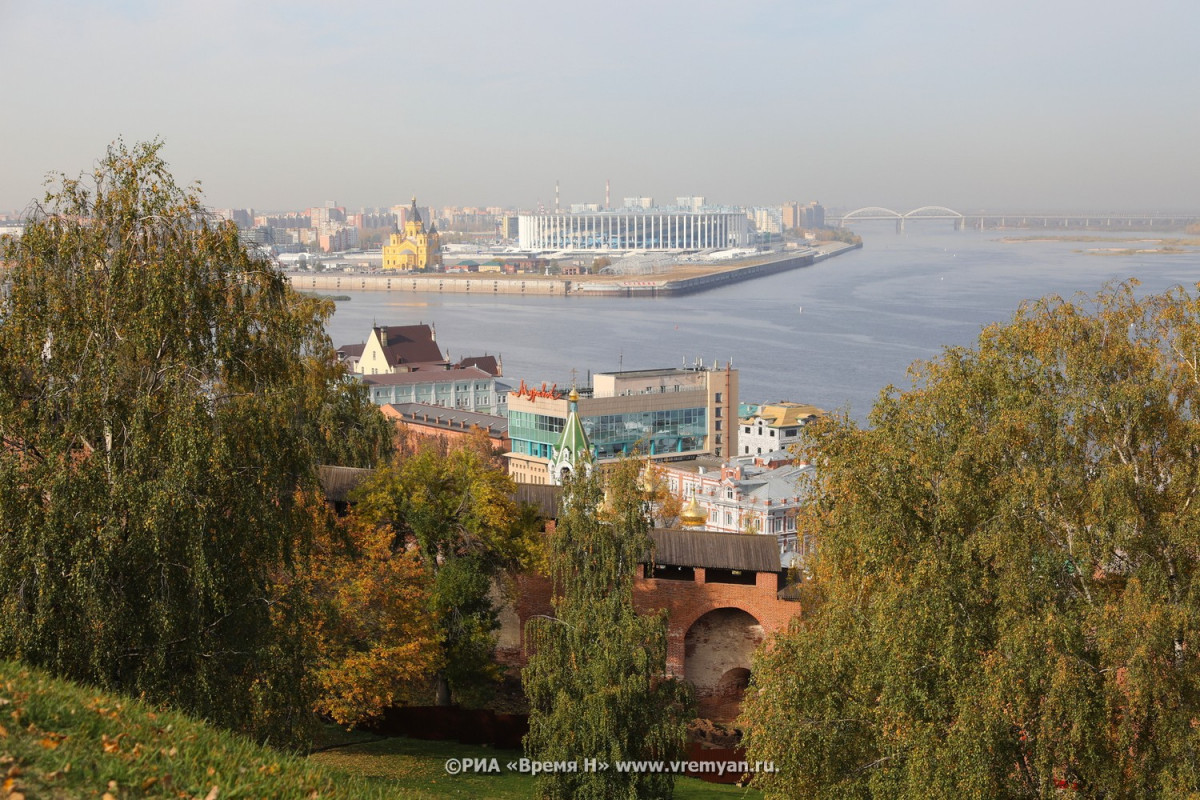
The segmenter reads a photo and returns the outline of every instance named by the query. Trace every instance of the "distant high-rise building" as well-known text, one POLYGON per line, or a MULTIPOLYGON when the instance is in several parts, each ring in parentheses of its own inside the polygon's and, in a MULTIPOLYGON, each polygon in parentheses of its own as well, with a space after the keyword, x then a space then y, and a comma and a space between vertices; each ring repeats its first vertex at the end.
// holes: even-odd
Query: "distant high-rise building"
POLYGON ((753 220, 756 228, 759 233, 765 233, 776 234, 781 233, 781 218, 779 209, 772 207, 758 207, 753 209, 753 220))
POLYGON ((810 203, 806 212, 806 219, 810 221, 810 227, 815 228, 821 228, 825 227, 825 209, 818 202, 814 201, 810 203))
POLYGON ((796 228, 812 229, 825 227, 825 210, 818 202, 814 201, 806 205, 794 201, 784 204, 781 210, 782 225, 785 230, 796 228))

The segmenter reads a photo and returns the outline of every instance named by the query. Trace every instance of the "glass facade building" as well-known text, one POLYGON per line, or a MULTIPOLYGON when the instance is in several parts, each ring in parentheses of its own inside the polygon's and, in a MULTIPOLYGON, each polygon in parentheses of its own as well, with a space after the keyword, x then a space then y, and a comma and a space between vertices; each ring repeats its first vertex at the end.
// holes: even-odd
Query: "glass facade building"
MULTIPOLYGON (((597 458, 604 459, 637 452, 652 455, 680 454, 685 455, 705 452, 707 447, 707 408, 701 407, 630 412, 588 416, 581 413, 580 419, 597 458)), ((554 449, 563 429, 564 420, 559 417, 523 411, 509 411, 509 433, 513 453, 549 459, 553 457, 554 449)))
MULTIPOLYGON (((698 361, 693 367, 636 370, 592 374, 592 385, 580 390, 575 412, 595 460, 604 461, 632 454, 671 461, 692 459, 700 455, 712 455, 719 458, 736 452, 736 419, 738 376, 732 366, 708 368, 698 361)), ((507 455, 510 473, 519 483, 552 483, 549 465, 554 461, 572 409, 567 394, 556 389, 522 387, 509 395, 507 406, 511 451, 507 455)))
POLYGON ((531 250, 680 250, 719 249, 745 246, 751 242, 749 223, 746 213, 729 211, 626 210, 619 211, 520 215, 518 219, 518 238, 520 248, 531 250))

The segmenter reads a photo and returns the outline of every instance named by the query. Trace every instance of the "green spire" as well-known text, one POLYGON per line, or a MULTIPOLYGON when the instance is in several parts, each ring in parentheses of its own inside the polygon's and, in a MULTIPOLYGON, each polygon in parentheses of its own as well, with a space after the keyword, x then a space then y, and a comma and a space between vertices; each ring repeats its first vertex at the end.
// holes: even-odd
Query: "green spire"
POLYGON ((578 392, 573 386, 568 397, 569 405, 569 413, 561 435, 556 445, 549 467, 552 482, 557 485, 561 485, 565 473, 573 472, 578 462, 582 461, 590 468, 592 461, 591 446, 578 414, 578 392))

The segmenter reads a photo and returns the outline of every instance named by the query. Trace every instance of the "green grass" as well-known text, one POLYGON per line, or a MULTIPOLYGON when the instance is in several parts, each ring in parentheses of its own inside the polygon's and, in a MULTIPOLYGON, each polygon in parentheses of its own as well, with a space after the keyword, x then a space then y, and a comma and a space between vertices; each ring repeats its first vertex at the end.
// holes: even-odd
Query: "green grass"
POLYGON ((19 792, 29 799, 90 798, 196 798, 352 798, 435 797, 348 775, 307 760, 262 747, 244 738, 216 730, 182 714, 158 710, 146 704, 48 677, 45 673, 0 660, 0 798, 19 792))
MULTIPOLYGON (((426 793, 430 796, 448 798, 494 798, 498 800, 524 800, 535 796, 536 779, 532 775, 507 770, 506 765, 521 758, 522 752, 436 741, 429 741, 397 737, 382 739, 352 732, 344 734, 328 728, 321 737, 326 746, 335 744, 345 735, 346 746, 314 753, 310 759, 328 767, 335 768, 355 776, 380 780, 399 789, 426 793), (451 759, 496 759, 500 771, 496 773, 448 775, 445 769, 446 760, 451 759)), ((694 778, 677 778, 675 796, 679 800, 731 800, 735 798, 757 800, 763 796, 759 792, 730 785, 710 784, 694 778)))
MULTIPOLYGON (((507 763, 521 758, 521 752, 403 738, 386 738, 324 726, 313 746, 326 748, 304 759, 260 746, 240 736, 217 730, 185 715, 158 709, 144 703, 46 676, 43 672, 0 660, 0 799, 19 792, 29 800, 60 800, 80 798, 209 798, 350 798, 368 800, 376 798, 533 798, 535 777, 506 769, 507 763), (498 774, 446 774, 446 759, 494 758, 500 767, 498 774)), ((759 792, 681 777, 676 784, 676 797, 685 800, 760 799, 759 792)))

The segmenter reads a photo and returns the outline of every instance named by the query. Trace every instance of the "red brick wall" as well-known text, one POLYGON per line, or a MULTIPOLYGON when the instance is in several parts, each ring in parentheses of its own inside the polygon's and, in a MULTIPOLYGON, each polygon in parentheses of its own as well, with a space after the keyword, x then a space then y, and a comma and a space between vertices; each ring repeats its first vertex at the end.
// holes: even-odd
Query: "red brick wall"
MULTIPOLYGON (((757 573, 754 586, 704 582, 704 569, 696 568, 696 581, 685 581, 636 577, 634 588, 634 604, 640 614, 666 609, 668 616, 668 675, 684 677, 685 637, 690 627, 704 614, 719 608, 736 608, 746 611, 760 623, 768 640, 775 633, 786 629, 790 620, 800 614, 799 602, 777 600, 778 578, 774 573, 757 573)), ((518 596, 512 609, 505 617, 498 657, 502 662, 515 667, 524 666, 525 656, 520 644, 526 621, 536 615, 549 615, 553 613, 550 601, 552 587, 549 579, 542 575, 526 574, 517 579, 518 596)))

